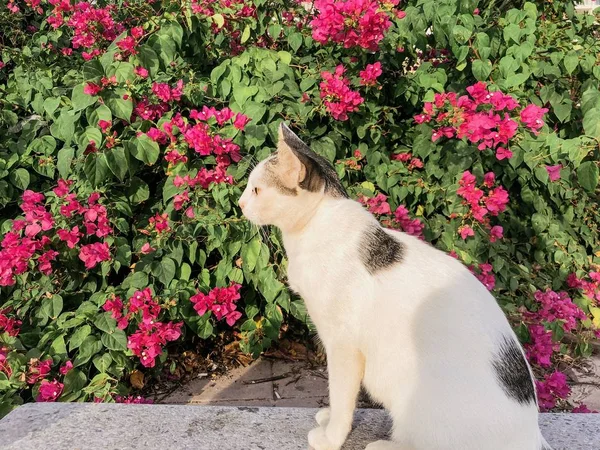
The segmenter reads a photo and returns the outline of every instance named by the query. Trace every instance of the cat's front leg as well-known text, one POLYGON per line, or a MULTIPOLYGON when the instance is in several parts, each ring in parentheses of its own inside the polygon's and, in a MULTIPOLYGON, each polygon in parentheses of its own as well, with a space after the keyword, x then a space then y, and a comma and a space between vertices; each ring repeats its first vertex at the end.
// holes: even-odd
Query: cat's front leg
POLYGON ((345 441, 351 428, 355 406, 364 372, 364 358, 358 350, 349 347, 344 343, 327 346, 330 404, 329 419, 324 425, 311 430, 308 436, 310 446, 315 450, 339 450, 345 441))

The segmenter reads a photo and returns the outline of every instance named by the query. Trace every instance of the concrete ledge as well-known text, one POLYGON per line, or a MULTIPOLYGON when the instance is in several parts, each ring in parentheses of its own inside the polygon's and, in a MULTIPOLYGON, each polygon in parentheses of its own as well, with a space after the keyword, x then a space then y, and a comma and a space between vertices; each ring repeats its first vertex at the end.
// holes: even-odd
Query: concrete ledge
MULTIPOLYGON (((229 407, 207 406, 54 403, 32 403, 20 407, 0 421, 0 449, 20 450, 135 449, 157 450, 162 449, 227 450, 304 450, 308 448, 306 437, 309 430, 315 426, 314 417, 317 410, 310 408, 229 407)), ((543 433, 555 450, 600 450, 600 414, 543 414, 540 420, 543 433)), ((344 450, 362 450, 367 443, 385 437, 392 423, 383 411, 362 409, 355 413, 355 427, 344 450)))

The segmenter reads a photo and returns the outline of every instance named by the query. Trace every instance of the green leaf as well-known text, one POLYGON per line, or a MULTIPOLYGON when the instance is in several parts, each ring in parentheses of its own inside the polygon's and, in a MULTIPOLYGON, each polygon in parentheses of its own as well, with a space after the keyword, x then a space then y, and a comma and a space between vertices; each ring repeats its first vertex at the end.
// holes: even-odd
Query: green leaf
POLYGON ((464 44, 469 41, 469 39, 471 36, 472 32, 463 26, 459 25, 457 25, 453 27, 452 32, 454 39, 460 44, 464 44))
POLYGON ((59 295, 55 294, 50 298, 44 298, 42 301, 42 305, 40 311, 44 316, 54 320, 59 316, 62 311, 63 307, 63 298, 59 295))
POLYGON ((574 51, 570 51, 564 58, 563 62, 566 70, 569 75, 572 74, 579 64, 579 58, 576 52, 574 51))
POLYGON ((487 60, 478 60, 473 61, 472 67, 472 71, 477 80, 482 81, 487 81, 492 69, 492 65, 490 61, 486 59, 487 60))
POLYGON ((10 173, 10 179, 13 185, 22 190, 26 190, 29 185, 30 181, 30 174, 26 169, 22 168, 18 168, 10 173))
POLYGON ((133 111, 133 103, 130 95, 126 100, 122 97, 129 95, 126 90, 122 89, 117 89, 109 93, 104 97, 105 104, 108 106, 114 116, 128 122, 131 120, 131 116, 133 111))
POLYGON ((118 82, 124 84, 128 81, 132 82, 135 78, 134 67, 131 63, 127 62, 119 62, 114 73, 118 82))
POLYGON ((586 161, 580 165, 577 169, 577 178, 581 186, 586 190, 593 193, 598 185, 599 177, 599 171, 598 167, 597 162, 593 161, 586 161))
POLYGON ((583 119, 583 125, 586 135, 593 137, 596 139, 600 139, 600 108, 592 108, 588 110, 583 119))
POLYGON ((131 180, 131 183, 127 189, 127 194, 130 201, 134 204, 138 204, 145 201, 149 199, 150 190, 147 183, 136 177, 131 180))
POLYGON ((122 181, 124 180, 128 170, 128 163, 124 148, 122 147, 114 147, 114 148, 106 150, 104 154, 106 159, 107 164, 110 170, 118 179, 122 181))
POLYGON ((329 162, 334 163, 336 156, 336 148, 335 144, 332 139, 328 137, 323 138, 313 142, 311 146, 311 149, 320 155, 325 157, 329 162))
POLYGON ((89 95, 84 93, 84 88, 87 83, 83 83, 74 87, 72 92, 71 99, 73 111, 79 111, 84 109, 96 103, 99 96, 95 96, 89 95))
POLYGON ((49 97, 44 100, 44 101, 43 105, 44 109, 49 116, 52 116, 61 103, 61 99, 59 98, 53 97, 49 97))
POLYGON ((57 162, 57 168, 61 177, 65 179, 67 178, 71 172, 71 167, 74 155, 74 149, 69 147, 65 147, 58 151, 57 162))
POLYGON ((245 104, 248 99, 258 93, 258 86, 246 86, 238 84, 239 85, 234 85, 233 90, 233 96, 237 104, 241 107, 245 104))
POLYGON ((140 61, 142 66, 148 70, 152 76, 156 75, 160 67, 160 62, 158 56, 154 50, 148 45, 144 44, 138 48, 138 58, 140 61))
POLYGON ((172 259, 167 257, 168 258, 163 258, 160 264, 161 272, 158 278, 165 286, 168 286, 171 281, 174 277, 176 272, 176 267, 175 263, 172 259))
POLYGON ((133 139, 129 142, 132 144, 129 148, 132 156, 148 165, 153 165, 157 160, 159 156, 160 150, 158 144, 151 139, 145 134, 141 134, 141 135, 133 139))
POLYGON ((298 32, 291 32, 288 38, 288 42, 290 46, 294 52, 297 52, 298 50, 301 46, 303 42, 302 34, 298 32))
POLYGON ((71 351, 78 348, 83 342, 91 333, 91 327, 86 324, 76 329, 69 340, 69 350, 71 351))
POLYGON ((123 351, 127 351, 127 337, 124 331, 117 328, 113 333, 103 333, 101 337, 101 342, 104 346, 110 350, 123 351))
POLYGON ((254 238, 247 244, 243 244, 241 254, 244 269, 248 271, 248 272, 252 272, 256 266, 261 247, 261 242, 259 238, 254 238))
POLYGON ((79 351, 73 363, 74 367, 78 367, 86 363, 97 353, 102 349, 102 343, 95 336, 91 335, 86 337, 79 347, 79 351))
POLYGON ((71 369, 67 374, 64 379, 64 394, 73 393, 77 393, 85 387, 87 383, 87 379, 84 373, 77 369, 71 369))
POLYGON ((110 172, 104 154, 100 153, 93 153, 88 156, 84 164, 84 172, 87 179, 92 185, 94 188, 102 184, 105 180, 110 172))
POLYGON ((116 328, 117 323, 115 319, 112 318, 110 313, 106 312, 100 314, 94 322, 94 325, 99 329, 105 332, 109 333, 113 332, 116 328))
POLYGON ((249 39, 250 35, 250 25, 247 24, 245 27, 240 40, 240 43, 243 44, 249 39))
POLYGON ((165 35, 171 38, 176 43, 178 47, 181 47, 183 38, 183 33, 184 35, 183 29, 179 23, 175 21, 171 21, 166 23, 162 25, 158 34, 161 35, 165 35))
POLYGON ((98 355, 94 357, 93 362, 94 366, 98 369, 99 372, 104 373, 107 371, 110 366, 112 362, 112 358, 109 353, 105 353, 102 355, 98 355))
POLYGON ((174 61, 176 53, 176 43, 170 36, 166 35, 155 35, 149 42, 154 50, 158 56, 162 61, 165 68, 169 67, 172 61, 174 61))

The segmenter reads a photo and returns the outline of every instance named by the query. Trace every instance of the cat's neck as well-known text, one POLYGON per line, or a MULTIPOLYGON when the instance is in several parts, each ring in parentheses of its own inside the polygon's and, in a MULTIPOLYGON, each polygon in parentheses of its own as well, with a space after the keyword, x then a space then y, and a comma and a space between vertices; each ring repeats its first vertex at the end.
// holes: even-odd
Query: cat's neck
POLYGON ((311 213, 306 215, 301 227, 282 229, 283 242, 288 256, 305 251, 310 251, 310 247, 314 245, 321 246, 325 243, 332 245, 338 241, 342 242, 354 233, 359 232, 367 222, 376 221, 358 202, 349 199, 325 197, 311 213))

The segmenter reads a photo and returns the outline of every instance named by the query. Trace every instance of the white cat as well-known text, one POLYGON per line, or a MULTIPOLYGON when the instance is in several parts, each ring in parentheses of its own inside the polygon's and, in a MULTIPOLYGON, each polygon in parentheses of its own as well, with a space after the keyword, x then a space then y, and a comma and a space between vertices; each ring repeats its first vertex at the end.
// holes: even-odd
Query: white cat
POLYGON ((320 411, 315 418, 319 426, 308 434, 309 445, 316 450, 336 450, 341 448, 350 431, 357 397, 361 382, 373 398, 387 409, 393 419, 392 441, 378 441, 368 445, 367 450, 551 450, 539 431, 537 402, 532 373, 516 337, 502 311, 486 288, 458 261, 415 237, 381 227, 377 220, 358 203, 349 199, 334 170, 324 159, 313 152, 283 123, 279 130, 278 151, 253 169, 239 204, 248 219, 258 225, 274 225, 280 228, 289 261, 288 278, 290 287, 302 296, 327 352, 331 407, 320 411))

